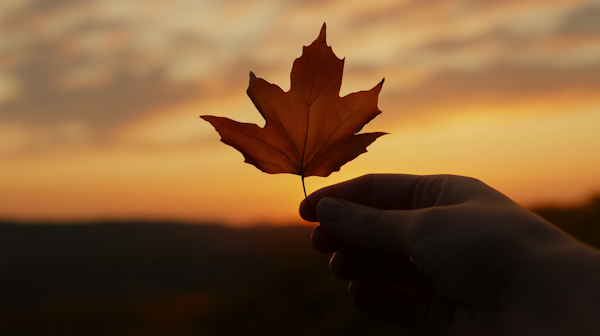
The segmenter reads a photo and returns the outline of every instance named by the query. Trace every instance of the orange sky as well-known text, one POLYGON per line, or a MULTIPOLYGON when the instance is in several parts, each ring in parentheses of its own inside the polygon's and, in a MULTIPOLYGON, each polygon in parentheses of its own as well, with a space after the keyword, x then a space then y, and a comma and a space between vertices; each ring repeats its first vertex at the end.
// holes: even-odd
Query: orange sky
POLYGON ((383 112, 363 130, 390 132, 370 146, 367 152, 326 178, 307 177, 307 191, 369 173, 457 174, 477 177, 524 205, 581 202, 600 189, 600 4, 596 1, 474 1, 460 0, 438 1, 337 1, 142 1, 98 0, 86 1, 0 1, 0 217, 19 220, 158 219, 223 222, 237 225, 298 222, 297 207, 303 196, 298 175, 268 175, 243 162, 242 154, 221 143, 212 126, 197 117, 202 114, 218 115, 245 122, 265 124, 245 93, 249 71, 288 90, 292 61, 316 38, 323 22, 327 22, 327 40, 338 57, 346 59, 341 95, 370 88, 386 77, 378 105, 383 112))

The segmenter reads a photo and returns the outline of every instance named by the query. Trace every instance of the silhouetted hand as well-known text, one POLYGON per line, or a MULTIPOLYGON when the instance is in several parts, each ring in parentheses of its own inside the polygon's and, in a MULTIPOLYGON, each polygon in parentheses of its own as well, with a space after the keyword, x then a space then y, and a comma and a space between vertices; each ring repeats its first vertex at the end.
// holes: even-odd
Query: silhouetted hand
POLYGON ((578 242, 538 216, 524 209, 505 196, 476 179, 458 176, 368 175, 313 192, 301 205, 300 213, 305 220, 321 223, 313 230, 312 241, 315 248, 324 253, 336 252, 330 262, 333 273, 340 279, 352 279, 349 291, 357 306, 382 319, 406 328, 433 335, 600 335, 600 252, 578 242))

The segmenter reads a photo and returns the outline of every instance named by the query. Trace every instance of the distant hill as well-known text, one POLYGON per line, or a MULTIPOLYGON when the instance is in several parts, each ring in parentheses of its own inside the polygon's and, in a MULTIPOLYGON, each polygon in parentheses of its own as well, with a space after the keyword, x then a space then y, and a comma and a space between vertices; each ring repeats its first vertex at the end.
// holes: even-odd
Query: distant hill
MULTIPOLYGON (((346 285, 334 279, 328 268, 328 256, 314 251, 309 244, 310 228, 302 226, 272 227, 268 226, 236 229, 215 225, 199 225, 137 222, 121 223, 113 222, 54 225, 45 223, 25 224, 2 222, 0 226, 0 335, 317 335, 410 335, 400 329, 377 322, 355 309, 346 293, 346 285)), ((583 242, 600 248, 600 196, 585 206, 569 208, 539 208, 533 210, 583 242)))
POLYGON ((600 194, 590 199, 587 204, 573 207, 542 207, 531 209, 535 212, 579 240, 589 245, 600 248, 600 194))
POLYGON ((259 227, 235 229, 214 225, 187 225, 171 223, 107 223, 59 225, 1 223, 0 228, 0 335, 284 335, 398 335, 399 329, 374 321, 354 308, 346 292, 346 285, 334 279, 328 268, 328 257, 312 250, 309 240, 311 229, 307 227, 259 227))
POLYGON ((304 253, 310 259, 321 257, 309 249, 310 228, 301 227, 233 229, 214 225, 183 225, 171 223, 109 223, 61 225, 33 224, 23 225, 3 223, 0 227, 0 288, 12 288, 0 293, 0 307, 24 307, 41 301, 90 297, 109 297, 164 290, 181 292, 215 290, 225 286, 228 291, 234 291, 255 282, 266 281, 270 273, 277 272, 277 260, 286 254, 304 253))

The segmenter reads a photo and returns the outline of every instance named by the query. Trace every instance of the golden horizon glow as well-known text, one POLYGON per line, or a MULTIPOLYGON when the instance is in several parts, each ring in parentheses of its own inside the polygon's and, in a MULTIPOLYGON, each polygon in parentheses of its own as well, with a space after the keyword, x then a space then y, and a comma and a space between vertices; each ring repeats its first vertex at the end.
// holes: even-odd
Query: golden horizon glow
POLYGON ((69 221, 111 219, 157 219, 224 223, 234 225, 303 223, 296 210, 303 197, 300 177, 286 174, 268 175, 247 164, 236 150, 219 142, 219 135, 198 115, 209 114, 264 125, 264 121, 245 93, 249 71, 287 90, 292 62, 316 37, 323 22, 327 22, 327 40, 338 57, 346 59, 341 95, 371 88, 386 77, 378 105, 383 112, 363 129, 391 133, 372 143, 367 152, 326 178, 307 177, 307 192, 369 173, 454 174, 477 177, 525 206, 580 203, 600 190, 600 95, 600 7, 594 1, 514 1, 478 6, 462 0, 435 3, 412 1, 330 1, 305 3, 267 1, 222 3, 206 1, 187 6, 182 1, 158 1, 151 4, 126 4, 116 0, 93 0, 85 4, 41 8, 22 2, 0 5, 0 12, 21 16, 22 20, 12 21, 0 13, 0 112, 0 219, 69 221), (41 56, 34 52, 43 45, 49 51, 41 56))

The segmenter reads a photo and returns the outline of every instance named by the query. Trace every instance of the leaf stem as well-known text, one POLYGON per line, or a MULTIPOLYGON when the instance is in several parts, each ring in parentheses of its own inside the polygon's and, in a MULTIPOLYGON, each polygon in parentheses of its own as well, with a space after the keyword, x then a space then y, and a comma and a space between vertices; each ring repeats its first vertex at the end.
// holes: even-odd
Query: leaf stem
POLYGON ((301 175, 302 184, 305 198, 306 202, 310 209, 310 204, 307 197, 306 189, 305 184, 304 177, 305 176, 301 175))

